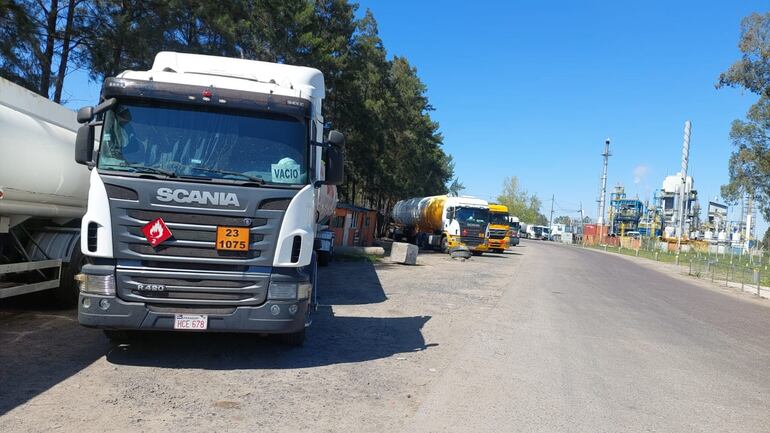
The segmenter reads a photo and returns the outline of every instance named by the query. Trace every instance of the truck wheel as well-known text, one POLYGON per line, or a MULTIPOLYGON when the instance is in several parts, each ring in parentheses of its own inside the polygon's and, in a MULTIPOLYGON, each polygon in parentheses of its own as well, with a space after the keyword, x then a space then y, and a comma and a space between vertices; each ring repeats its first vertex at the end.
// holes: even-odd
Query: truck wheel
POLYGON ((319 266, 328 266, 331 260, 332 255, 330 251, 318 251, 317 254, 317 262, 319 266))
POLYGON ((79 241, 78 241, 71 255, 69 264, 63 266, 60 278, 60 286, 51 290, 52 299, 56 306, 63 308, 70 308, 76 305, 78 300, 79 288, 78 283, 73 279, 77 275, 86 261, 86 257, 82 253, 80 249, 79 241))
POLYGON ((448 237, 444 236, 441 241, 441 251, 444 253, 449 253, 448 237))
POLYGON ((284 345, 291 347, 303 347, 305 340, 305 328, 301 329, 303 330, 297 332, 285 334, 279 334, 279 341, 284 345))

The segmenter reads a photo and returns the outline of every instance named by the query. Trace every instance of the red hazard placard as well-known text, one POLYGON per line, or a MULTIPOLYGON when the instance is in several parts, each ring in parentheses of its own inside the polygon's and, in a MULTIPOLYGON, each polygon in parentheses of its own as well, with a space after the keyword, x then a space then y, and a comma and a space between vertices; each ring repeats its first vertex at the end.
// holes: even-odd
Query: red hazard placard
POLYGON ((171 237, 172 233, 161 218, 157 218, 144 225, 141 230, 150 244, 153 248, 171 237))

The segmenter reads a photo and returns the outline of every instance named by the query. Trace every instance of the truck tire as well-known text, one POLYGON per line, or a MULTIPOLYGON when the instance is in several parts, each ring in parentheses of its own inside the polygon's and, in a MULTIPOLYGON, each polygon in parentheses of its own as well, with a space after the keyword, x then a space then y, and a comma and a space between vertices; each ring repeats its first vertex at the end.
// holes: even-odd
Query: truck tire
POLYGON ((59 287, 51 290, 51 297, 55 305, 62 308, 70 308, 75 306, 78 300, 79 288, 78 283, 73 279, 77 275, 86 261, 86 257, 82 253, 80 249, 80 245, 78 240, 71 255, 69 263, 62 268, 59 287))
POLYGON ((319 266, 328 266, 331 260, 332 254, 330 251, 318 251, 317 254, 317 262, 319 266))
POLYGON ((449 253, 449 249, 448 238, 445 236, 443 236, 441 240, 441 251, 444 253, 449 253))

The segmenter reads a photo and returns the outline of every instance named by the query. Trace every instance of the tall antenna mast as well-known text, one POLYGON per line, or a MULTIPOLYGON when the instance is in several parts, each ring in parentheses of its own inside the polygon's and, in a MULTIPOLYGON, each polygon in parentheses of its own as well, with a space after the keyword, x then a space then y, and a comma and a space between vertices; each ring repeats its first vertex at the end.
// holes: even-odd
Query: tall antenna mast
POLYGON ((610 140, 608 137, 605 141, 605 147, 603 155, 603 171, 601 181, 601 186, 599 204, 599 214, 597 217, 597 225, 605 225, 606 203, 606 189, 609 157, 611 156, 609 149, 610 144, 610 140))
POLYGON ((691 129, 691 123, 688 119, 685 123, 684 132, 684 136, 682 152, 681 173, 681 179, 680 200, 678 214, 677 253, 680 251, 682 238, 686 229, 685 222, 685 216, 687 209, 687 174, 689 157, 689 153, 691 129))

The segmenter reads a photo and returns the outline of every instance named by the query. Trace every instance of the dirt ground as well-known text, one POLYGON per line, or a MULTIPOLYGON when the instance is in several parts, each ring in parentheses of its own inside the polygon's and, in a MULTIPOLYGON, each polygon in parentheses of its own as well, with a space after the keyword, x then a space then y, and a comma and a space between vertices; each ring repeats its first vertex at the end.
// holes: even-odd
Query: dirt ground
POLYGON ((730 432, 770 432, 770 303, 676 274, 656 263, 542 241, 527 241, 505 254, 489 254, 461 263, 441 254, 420 254, 418 267, 362 262, 337 262, 321 271, 320 307, 304 347, 291 349, 259 336, 180 333, 146 334, 128 344, 112 346, 100 331, 79 327, 73 311, 43 310, 32 298, 0 303, 0 432, 226 432, 383 432, 730 432))
POLYGON ((523 247, 512 252, 477 257, 462 263, 441 254, 421 253, 418 266, 360 262, 336 262, 321 271, 320 304, 304 348, 290 349, 263 337, 248 335, 194 334, 144 334, 130 343, 113 347, 100 331, 79 327, 75 311, 45 310, 36 299, 20 299, 0 302, 0 432, 94 431, 266 431, 277 432, 398 431, 417 410, 424 396, 474 331, 474 326, 497 304, 505 286, 515 278, 523 247))

